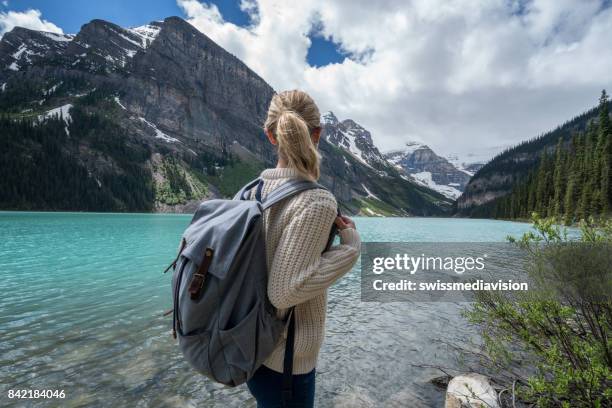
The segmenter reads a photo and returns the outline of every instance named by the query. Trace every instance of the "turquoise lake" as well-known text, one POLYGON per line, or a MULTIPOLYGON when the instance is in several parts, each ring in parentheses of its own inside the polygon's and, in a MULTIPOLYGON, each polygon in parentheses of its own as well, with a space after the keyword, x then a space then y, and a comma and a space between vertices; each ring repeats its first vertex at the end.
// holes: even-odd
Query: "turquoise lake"
MULTIPOLYGON (((254 407, 255 403, 244 386, 231 389, 214 384, 191 370, 183 360, 170 334, 171 319, 161 314, 171 308, 170 275, 161 272, 175 255, 180 236, 191 219, 188 215, 0 212, 0 290, 0 406, 201 407, 254 407), (8 389, 42 389, 65 390, 65 400, 9 400, 7 396, 8 389)), ((317 407, 342 406, 442 406, 444 394, 427 381, 442 374, 428 365, 453 366, 457 364, 454 346, 478 342, 477 331, 463 320, 460 313, 466 304, 440 303, 364 303, 360 301, 359 264, 330 290, 326 338, 317 367, 317 407)), ((530 228, 528 224, 486 220, 419 218, 355 218, 363 241, 460 242, 502 242, 508 235, 519 236, 530 228)))

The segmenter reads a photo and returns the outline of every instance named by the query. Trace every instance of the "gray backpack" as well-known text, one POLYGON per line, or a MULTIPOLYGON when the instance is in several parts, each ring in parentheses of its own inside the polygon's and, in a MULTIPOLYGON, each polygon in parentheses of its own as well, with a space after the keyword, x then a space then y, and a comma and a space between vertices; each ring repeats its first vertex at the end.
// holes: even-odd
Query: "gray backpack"
MULTIPOLYGON (((268 276, 262 218, 263 212, 272 206, 302 191, 324 187, 316 183, 302 180, 292 180, 282 185, 270 193, 265 200, 261 200, 262 181, 257 179, 244 186, 233 200, 216 199, 202 202, 183 235, 178 255, 167 269, 174 268, 172 283, 173 297, 173 336, 177 337, 181 351, 191 366, 214 381, 230 386, 235 386, 246 382, 275 348, 286 325, 289 325, 285 358, 284 395, 290 398, 293 354, 294 319, 292 310, 286 320, 279 319, 267 296, 267 280, 268 276), (256 200, 247 199, 250 191, 256 187, 256 200)), ((332 241, 335 230, 331 231, 328 248, 332 241)))

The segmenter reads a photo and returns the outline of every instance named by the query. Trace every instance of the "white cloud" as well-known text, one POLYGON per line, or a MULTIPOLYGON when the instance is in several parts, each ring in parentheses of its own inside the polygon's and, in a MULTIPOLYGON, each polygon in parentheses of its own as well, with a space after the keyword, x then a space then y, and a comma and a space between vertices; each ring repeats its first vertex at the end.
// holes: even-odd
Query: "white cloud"
POLYGON ((30 9, 22 12, 12 11, 4 12, 0 12, 0 38, 5 33, 11 30, 16 26, 19 26, 35 30, 45 31, 57 33, 63 33, 62 29, 49 21, 42 19, 42 15, 40 11, 35 9, 30 9))
POLYGON ((301 88, 311 93, 323 110, 332 109, 341 118, 352 118, 371 130, 376 143, 383 149, 397 147, 407 140, 419 139, 444 154, 457 153, 465 157, 471 152, 492 151, 534 136, 559 124, 595 104, 600 90, 611 85, 612 52, 608 44, 612 34, 612 10, 606 7, 604 0, 497 0, 493 1, 471 0, 387 0, 383 1, 353 0, 284 2, 275 0, 242 0, 242 9, 251 16, 252 25, 244 28, 225 21, 216 6, 204 4, 196 0, 176 0, 192 24, 245 62, 276 89, 301 88), (305 62, 310 42, 307 35, 315 23, 321 27, 323 35, 339 43, 346 53, 362 56, 319 68, 311 67, 305 62))

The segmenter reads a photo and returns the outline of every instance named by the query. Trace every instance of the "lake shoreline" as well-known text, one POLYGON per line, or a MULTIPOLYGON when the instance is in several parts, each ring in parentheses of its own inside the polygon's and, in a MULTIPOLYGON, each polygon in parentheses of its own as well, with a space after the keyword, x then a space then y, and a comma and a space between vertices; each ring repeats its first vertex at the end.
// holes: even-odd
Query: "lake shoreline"
MULTIPOLYGON (((0 214, 17 214, 21 213, 34 214, 78 214, 101 215, 161 215, 184 216, 190 216, 194 213, 166 212, 107 212, 85 211, 51 210, 0 210, 0 214)), ((504 222, 524 224, 530 224, 529 220, 513 220, 501 219, 479 218, 448 216, 381 216, 359 215, 349 215, 353 217, 369 219, 423 219, 456 220, 478 220, 500 222, 504 222)))

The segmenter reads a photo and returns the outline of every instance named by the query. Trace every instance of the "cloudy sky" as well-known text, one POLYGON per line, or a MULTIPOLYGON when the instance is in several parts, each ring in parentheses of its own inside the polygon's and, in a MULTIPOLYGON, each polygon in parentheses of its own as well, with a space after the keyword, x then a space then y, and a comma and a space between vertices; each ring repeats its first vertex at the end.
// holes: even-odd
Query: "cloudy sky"
POLYGON ((91 18, 104 18, 122 25, 138 25, 170 15, 179 15, 241 59, 276 89, 302 88, 312 94, 322 110, 333 110, 340 119, 351 118, 371 131, 376 144, 383 150, 401 147, 406 141, 417 140, 428 144, 441 154, 458 154, 467 161, 493 155, 504 147, 538 135, 595 105, 601 89, 612 86, 612 3, 604 0, 459 0, 333 0, 302 0, 298 2, 277 0, 203 1, 196 0, 158 1, 128 1, 110 0, 96 4, 72 0, 58 1, 10 0, 0 7, 0 34, 16 25, 52 31, 74 32, 91 18))

